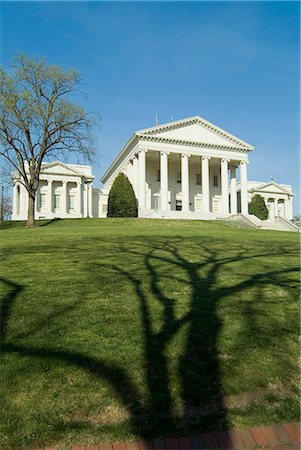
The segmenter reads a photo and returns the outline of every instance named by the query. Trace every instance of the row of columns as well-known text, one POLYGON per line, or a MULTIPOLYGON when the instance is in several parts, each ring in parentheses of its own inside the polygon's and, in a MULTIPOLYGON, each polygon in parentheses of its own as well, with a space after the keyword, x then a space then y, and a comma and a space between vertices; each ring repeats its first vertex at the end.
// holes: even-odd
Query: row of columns
MULTIPOLYGON (((92 187, 90 182, 84 183, 83 184, 81 180, 76 182, 75 207, 76 214, 83 214, 83 217, 93 217, 92 210, 92 187)), ((68 206, 68 181, 64 180, 63 179, 62 184, 61 206, 60 209, 63 214, 67 214, 69 209, 68 206)), ((53 212, 54 208, 53 202, 54 198, 53 185, 53 180, 48 180, 48 201, 45 202, 48 206, 47 210, 51 213, 53 212)))
MULTIPOLYGON (((229 208, 228 169, 229 159, 221 159, 221 184, 222 206, 222 212, 228 215, 231 210, 231 214, 237 214, 237 192, 236 169, 235 165, 230 165, 230 211, 229 208)), ((134 184, 137 186, 139 207, 143 209, 146 207, 146 154, 147 150, 140 150, 138 154, 138 159, 134 158, 133 162, 134 168, 134 184)), ((169 152, 160 151, 160 181, 161 203, 161 210, 168 210, 168 158, 169 152)), ((189 154, 181 154, 181 171, 182 211, 189 211, 189 154)), ((210 195, 209 172, 209 163, 210 157, 204 156, 201 157, 202 173, 202 188, 203 212, 210 212, 210 195)), ((240 164, 241 184, 241 211, 244 215, 248 213, 247 169, 247 162, 241 160, 240 164)))
POLYGON ((267 207, 271 208, 272 206, 272 210, 269 210, 269 217, 272 221, 275 217, 279 216, 278 207, 279 203, 277 202, 282 201, 283 203, 283 217, 287 218, 289 220, 293 219, 292 218, 292 208, 291 197, 287 198, 289 199, 282 198, 265 196, 265 202, 267 206, 267 207), (272 202, 268 200, 271 198, 272 202))
MULTIPOLYGON (((75 212, 79 214, 83 213, 83 217, 93 217, 92 204, 92 187, 90 182, 84 183, 81 181, 76 181, 75 208, 75 212)), ((27 209, 28 197, 26 189, 22 183, 15 183, 13 190, 13 215, 18 215, 21 213, 26 213, 27 209), (21 211, 21 205, 23 206, 21 211)), ((53 180, 47 180, 47 186, 45 212, 52 214, 54 211, 54 199, 53 180)), ((62 214, 68 214, 69 210, 68 205, 68 180, 62 180, 61 200, 61 204, 59 209, 62 214)), ((40 212, 39 197, 40 191, 38 188, 35 205, 35 211, 36 213, 40 212)))

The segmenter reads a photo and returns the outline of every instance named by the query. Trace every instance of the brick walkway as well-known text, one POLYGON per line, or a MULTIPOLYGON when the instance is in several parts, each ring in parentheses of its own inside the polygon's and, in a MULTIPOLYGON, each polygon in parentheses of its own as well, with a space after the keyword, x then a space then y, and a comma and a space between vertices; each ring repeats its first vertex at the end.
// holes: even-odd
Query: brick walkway
POLYGON ((266 448, 270 450, 287 450, 291 449, 300 450, 300 423, 289 423, 284 425, 278 424, 276 425, 256 427, 242 431, 234 431, 210 433, 200 434, 188 437, 166 438, 159 438, 152 441, 144 441, 109 443, 100 443, 96 445, 68 447, 44 447, 44 450, 187 450, 216 449, 249 450, 262 448, 266 448))

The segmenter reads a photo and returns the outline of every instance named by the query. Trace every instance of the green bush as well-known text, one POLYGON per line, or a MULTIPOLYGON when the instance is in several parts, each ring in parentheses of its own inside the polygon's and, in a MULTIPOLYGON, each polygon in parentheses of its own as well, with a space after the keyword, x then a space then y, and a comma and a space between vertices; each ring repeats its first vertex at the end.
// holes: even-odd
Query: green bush
POLYGON ((138 203, 132 186, 126 175, 121 172, 114 181, 109 194, 108 203, 108 217, 138 217, 138 203))
POLYGON ((265 204, 263 197, 257 194, 252 199, 249 205, 249 214, 252 214, 256 216, 260 219, 265 221, 268 217, 268 210, 265 204))

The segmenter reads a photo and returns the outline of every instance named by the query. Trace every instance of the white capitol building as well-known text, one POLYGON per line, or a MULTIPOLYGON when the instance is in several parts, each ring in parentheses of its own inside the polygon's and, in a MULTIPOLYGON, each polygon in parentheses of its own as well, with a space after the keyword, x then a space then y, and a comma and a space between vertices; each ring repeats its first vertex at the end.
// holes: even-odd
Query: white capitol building
MULTIPOLYGON (((292 216, 293 193, 290 185, 279 184, 273 181, 267 182, 247 181, 248 153, 255 149, 251 145, 198 116, 189 118, 141 130, 134 133, 102 177, 103 189, 92 188, 94 177, 90 166, 67 164, 58 161, 42 165, 35 209, 35 219, 98 217, 106 217, 109 191, 116 176, 121 172, 125 173, 132 184, 138 202, 139 217, 160 218, 211 219, 239 218, 259 224, 260 220, 248 214, 248 204, 254 194, 260 194, 264 199, 269 212, 268 222, 278 222, 288 229, 292 216)), ((14 180, 13 211, 13 220, 27 220, 27 193, 19 178, 15 175, 14 180)))

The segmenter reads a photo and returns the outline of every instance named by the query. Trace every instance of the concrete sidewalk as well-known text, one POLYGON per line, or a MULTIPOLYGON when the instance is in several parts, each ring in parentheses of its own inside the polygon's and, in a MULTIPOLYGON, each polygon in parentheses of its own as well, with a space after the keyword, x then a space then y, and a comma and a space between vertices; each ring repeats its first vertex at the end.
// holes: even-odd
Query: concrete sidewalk
POLYGON ((158 438, 151 441, 142 441, 122 442, 108 443, 102 442, 95 445, 89 445, 58 447, 44 447, 44 450, 187 450, 216 449, 249 450, 262 448, 284 450, 300 450, 300 423, 288 423, 286 424, 280 424, 256 427, 240 431, 235 430, 224 432, 206 433, 183 437, 165 438, 158 438))

